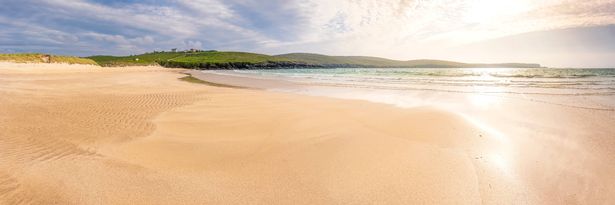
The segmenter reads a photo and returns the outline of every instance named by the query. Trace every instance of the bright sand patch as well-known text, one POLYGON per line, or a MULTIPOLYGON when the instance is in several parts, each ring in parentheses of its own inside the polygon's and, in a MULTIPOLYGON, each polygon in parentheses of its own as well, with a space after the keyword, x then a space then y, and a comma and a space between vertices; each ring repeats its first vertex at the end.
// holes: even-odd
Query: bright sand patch
POLYGON ((10 63, 0 66, 0 164, 0 204, 309 204, 370 204, 375 203, 388 204, 441 203, 470 204, 533 203, 534 199, 523 184, 498 164, 503 143, 456 115, 428 108, 403 109, 360 101, 341 100, 253 90, 215 87, 178 81, 183 75, 177 71, 153 67, 102 68, 81 66, 22 67, 16 70, 10 63))

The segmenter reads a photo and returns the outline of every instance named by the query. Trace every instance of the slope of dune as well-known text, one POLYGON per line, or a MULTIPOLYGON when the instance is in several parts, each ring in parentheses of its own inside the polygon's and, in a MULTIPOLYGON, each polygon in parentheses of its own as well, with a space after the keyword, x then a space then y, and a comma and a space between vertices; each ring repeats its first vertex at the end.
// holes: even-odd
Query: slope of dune
POLYGON ((8 54, 4 54, 0 53, 0 62, 26 63, 57 63, 72 64, 95 65, 99 65, 92 59, 70 56, 51 55, 36 53, 24 53, 8 54))

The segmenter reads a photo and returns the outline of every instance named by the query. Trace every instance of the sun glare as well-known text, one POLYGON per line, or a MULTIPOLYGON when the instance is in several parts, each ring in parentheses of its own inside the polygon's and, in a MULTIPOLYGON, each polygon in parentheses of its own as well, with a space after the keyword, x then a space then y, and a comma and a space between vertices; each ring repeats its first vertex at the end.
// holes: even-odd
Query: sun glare
POLYGON ((487 74, 488 71, 479 71, 483 74, 476 80, 480 80, 482 83, 486 83, 486 85, 472 86, 472 93, 467 96, 468 101, 477 108, 484 109, 488 108, 493 105, 499 103, 501 99, 497 94, 505 91, 500 87, 492 86, 495 81, 495 79, 487 74))
POLYGON ((488 94, 483 94, 479 93, 477 94, 472 94, 469 99, 470 99, 470 102, 475 106, 481 108, 485 108, 499 101, 497 96, 493 96, 488 94))
POLYGON ((501 154, 493 154, 488 156, 488 160, 491 161, 492 164, 503 173, 510 177, 512 176, 513 172, 510 159, 501 154))
POLYGON ((509 0, 477 0, 468 2, 467 9, 464 16, 465 21, 471 23, 477 23, 486 22, 506 16, 513 15, 530 9, 530 4, 523 0, 507 1, 509 0))

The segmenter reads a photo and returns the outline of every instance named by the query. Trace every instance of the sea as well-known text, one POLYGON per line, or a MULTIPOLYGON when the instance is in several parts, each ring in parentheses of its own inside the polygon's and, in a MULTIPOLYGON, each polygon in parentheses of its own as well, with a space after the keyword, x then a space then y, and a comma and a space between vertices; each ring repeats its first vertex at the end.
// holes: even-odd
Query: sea
POLYGON ((282 91, 299 92, 310 94, 362 99, 410 106, 416 104, 417 92, 442 93, 457 93, 484 96, 479 100, 489 101, 489 96, 517 98, 584 109, 607 110, 615 110, 615 69, 547 68, 335 68, 333 69, 277 69, 221 71, 217 74, 234 75, 247 77, 282 80, 304 85, 313 86, 309 89, 276 89, 282 91), (407 102, 391 102, 392 97, 404 100, 407 102))
POLYGON ((615 95, 615 69, 563 69, 541 68, 439 68, 420 69, 400 68, 338 68, 336 69, 285 69, 263 70, 238 70, 234 72, 264 76, 285 78, 289 80, 308 83, 316 83, 335 86, 343 86, 401 90, 407 90, 412 89, 457 92, 508 93, 540 94, 577 95, 615 95))
MULTIPOLYGON (((594 173, 576 171, 581 167, 588 170, 607 170, 604 164, 612 161, 615 131, 615 69, 568 69, 546 68, 379 68, 337 68, 333 69, 295 69, 204 71, 233 77, 211 75, 211 79, 232 82, 242 82, 249 87, 253 81, 256 88, 266 89, 271 91, 322 97, 348 99, 354 101, 366 101, 396 106, 405 109, 428 110, 436 112, 443 111, 453 117, 459 117, 480 132, 476 139, 481 143, 486 143, 483 150, 477 152, 480 156, 476 162, 492 164, 495 172, 503 174, 501 180, 520 183, 527 177, 562 185, 561 178, 567 178, 582 186, 601 183, 603 179, 595 177, 594 173)), ((436 127, 455 133, 455 127, 444 121, 436 127)), ((466 151, 463 144, 456 147, 445 147, 449 151, 466 151)), ((366 111, 378 121, 379 113, 366 111)), ((351 101, 327 101, 343 105, 351 101)), ((355 112, 361 112, 370 106, 359 107, 355 112)), ((422 120, 431 121, 431 116, 421 116, 422 120)), ((397 112, 401 109, 389 109, 381 112, 397 112)), ((302 104, 301 109, 310 109, 309 105, 302 104)), ((350 122, 362 123, 349 118, 350 122)), ((405 124, 400 118, 400 126, 405 124)), ((469 139, 468 143, 477 142, 469 139)), ((315 103, 326 101, 309 101, 315 103)))

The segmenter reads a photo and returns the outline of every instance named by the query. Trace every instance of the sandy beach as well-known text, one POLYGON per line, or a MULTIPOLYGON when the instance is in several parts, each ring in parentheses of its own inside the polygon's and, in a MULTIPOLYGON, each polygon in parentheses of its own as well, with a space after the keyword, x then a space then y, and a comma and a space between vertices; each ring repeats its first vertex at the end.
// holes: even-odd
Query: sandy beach
MULTIPOLYGON (((613 139, 594 139, 591 147, 569 141, 573 149, 550 148, 552 141, 533 141, 524 143, 503 141, 495 134, 457 114, 428 106, 404 108, 358 100, 350 100, 250 89, 219 87, 181 81, 185 70, 154 67, 99 68, 94 66, 17 64, 1 63, 0 71, 0 204, 607 204, 615 200, 612 157, 613 139), (516 156, 516 163, 508 166, 501 154, 510 152, 515 153, 526 152, 527 157, 516 156), (601 155, 589 157, 578 151, 593 148, 601 155), (538 160, 548 159, 534 156, 548 156, 557 159, 556 164, 538 160)), ((609 126, 600 133, 613 133, 609 126)))

